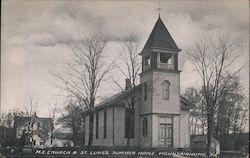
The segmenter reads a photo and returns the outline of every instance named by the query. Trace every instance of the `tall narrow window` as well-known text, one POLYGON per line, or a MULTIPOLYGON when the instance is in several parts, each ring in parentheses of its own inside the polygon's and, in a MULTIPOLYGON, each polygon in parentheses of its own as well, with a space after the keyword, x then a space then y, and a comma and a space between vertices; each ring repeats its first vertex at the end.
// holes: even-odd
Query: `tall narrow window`
POLYGON ((104 133, 103 137, 106 138, 107 138, 107 111, 105 108, 104 113, 104 126, 103 131, 104 129, 104 133))
POLYGON ((132 116, 131 119, 132 119, 131 123, 132 121, 131 125, 131 129, 130 138, 134 138, 135 136, 135 110, 132 110, 132 116))
POLYGON ((131 110, 127 108, 125 110, 125 129, 124 134, 125 138, 134 138, 135 134, 135 114, 134 110, 131 110))
POLYGON ((147 137, 148 131, 147 123, 148 125, 147 121, 147 117, 144 117, 143 120, 143 136, 146 137, 147 137))
POLYGON ((147 100, 147 83, 145 83, 144 86, 144 100, 147 100))
POLYGON ((169 92, 170 94, 169 90, 170 82, 168 80, 164 80, 166 81, 163 81, 162 85, 163 89, 163 98, 164 100, 168 100, 169 98, 169 94, 170 96, 169 92))
POLYGON ((96 116, 96 139, 98 139, 99 135, 99 113, 97 111, 96 116))
POLYGON ((84 115, 83 118, 83 144, 85 144, 85 138, 86 134, 85 136, 86 126, 86 115, 84 115))

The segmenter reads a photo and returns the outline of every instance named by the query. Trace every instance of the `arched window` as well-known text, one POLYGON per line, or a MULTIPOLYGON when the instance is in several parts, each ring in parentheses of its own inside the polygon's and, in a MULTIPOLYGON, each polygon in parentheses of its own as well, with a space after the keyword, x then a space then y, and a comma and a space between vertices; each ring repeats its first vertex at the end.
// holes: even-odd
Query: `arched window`
POLYGON ((170 82, 168 80, 164 80, 166 81, 163 81, 162 85, 163 89, 163 98, 164 100, 168 100, 169 98, 170 93, 169 95, 169 90, 170 82))
POLYGON ((144 100, 147 100, 147 83, 145 83, 144 86, 144 100))
POLYGON ((98 139, 99 135, 99 113, 97 111, 96 116, 96 139, 98 139))

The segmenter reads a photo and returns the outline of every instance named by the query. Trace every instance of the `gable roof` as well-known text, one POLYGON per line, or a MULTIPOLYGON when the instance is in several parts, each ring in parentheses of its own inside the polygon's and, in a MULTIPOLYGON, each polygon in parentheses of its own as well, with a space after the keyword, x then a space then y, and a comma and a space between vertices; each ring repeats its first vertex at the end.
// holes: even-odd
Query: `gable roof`
POLYGON ((44 123, 45 124, 52 124, 52 118, 39 117, 35 118, 39 121, 44 123))
MULTIPOLYGON (((116 94, 115 94, 101 102, 96 105, 95 110, 98 110, 108 106, 113 106, 111 105, 117 104, 114 106, 118 106, 120 105, 121 107, 121 104, 118 105, 118 102, 124 98, 126 96, 130 94, 131 89, 128 89, 130 90, 120 92, 116 94)), ((141 85, 140 84, 136 86, 135 88, 136 92, 139 88, 140 90, 141 85)))
POLYGON ((184 97, 180 95, 181 104, 184 106, 180 107, 184 110, 192 109, 195 108, 195 105, 193 104, 188 100, 184 97))
POLYGON ((15 116, 14 119, 14 125, 15 129, 17 127, 19 127, 27 123, 30 119, 30 117, 29 117, 15 116))
POLYGON ((141 55, 148 51, 149 49, 154 48, 165 50, 174 51, 179 52, 180 50, 171 36, 164 24, 160 17, 159 17, 148 39, 141 53, 139 54, 141 55))
MULTIPOLYGON (((127 95, 131 94, 129 89, 128 91, 117 93, 96 105, 95 110, 103 109, 104 108, 109 106, 113 106, 115 105, 113 104, 117 104, 115 106, 118 106, 118 104, 117 103, 127 95)), ((195 107, 192 103, 182 96, 180 96, 181 106, 181 108, 182 110, 186 110, 191 109, 195 107)), ((134 88, 136 88, 136 91, 140 89, 141 87, 141 85, 138 85, 134 88)))
POLYGON ((19 127, 30 121, 32 118, 32 120, 36 119, 34 120, 41 122, 46 126, 51 126, 52 124, 52 118, 48 118, 40 117, 35 116, 29 117, 15 116, 14 119, 14 125, 15 129, 17 127, 19 127))

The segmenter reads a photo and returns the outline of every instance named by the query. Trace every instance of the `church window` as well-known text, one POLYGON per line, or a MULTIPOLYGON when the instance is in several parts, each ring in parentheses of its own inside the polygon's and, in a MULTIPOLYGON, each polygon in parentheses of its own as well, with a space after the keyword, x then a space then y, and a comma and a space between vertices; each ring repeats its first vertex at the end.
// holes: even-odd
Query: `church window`
POLYGON ((97 111, 96 116, 96 139, 98 139, 99 135, 99 113, 97 111))
POLYGON ((145 62, 144 60, 145 65, 150 65, 150 56, 148 55, 149 56, 145 56, 145 62))
POLYGON ((144 86, 144 100, 147 100, 147 83, 145 83, 144 86))
POLYGON ((160 53, 160 61, 161 63, 172 64, 170 63, 171 59, 172 56, 169 54, 160 53))
MULTIPOLYGON (((83 134, 83 144, 85 144, 85 140, 86 134, 85 136, 86 126, 86 115, 84 115, 83 120, 83 131, 82 136, 83 134)), ((52 145, 52 142, 51 143, 52 145)))
POLYGON ((125 138, 134 138, 135 136, 135 114, 134 110, 131 110, 127 108, 125 110, 125 129, 124 134, 125 138))
POLYGON ((169 90, 170 82, 167 80, 165 80, 162 85, 163 89, 163 98, 164 100, 168 100, 169 98, 169 90))
POLYGON ((104 133, 103 137, 106 138, 107 138, 107 111, 105 108, 104 113, 104 126, 103 131, 104 129, 104 133))
POLYGON ((147 117, 144 117, 143 120, 143 136, 146 137, 147 137, 148 130, 148 126, 147 123, 148 125, 147 121, 147 117))

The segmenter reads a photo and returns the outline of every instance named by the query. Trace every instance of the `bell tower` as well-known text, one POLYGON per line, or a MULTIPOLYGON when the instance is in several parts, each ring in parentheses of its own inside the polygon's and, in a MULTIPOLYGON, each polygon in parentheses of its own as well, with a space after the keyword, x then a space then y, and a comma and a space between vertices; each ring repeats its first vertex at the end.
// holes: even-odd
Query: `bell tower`
POLYGON ((178 53, 180 50, 176 44, 159 16, 159 17, 147 41, 143 49, 140 54, 142 57, 142 73, 146 73, 148 70, 157 69, 163 70, 178 71, 178 53))
POLYGON ((165 26, 163 22, 159 15, 159 17, 145 45, 143 49, 140 54, 142 57, 142 71, 141 75, 140 82, 143 86, 144 98, 145 103, 148 97, 151 103, 147 104, 148 107, 146 111, 151 113, 155 112, 174 113, 179 113, 180 105, 179 106, 180 84, 180 72, 178 69, 178 53, 182 50, 178 48, 178 47, 165 26))
POLYGON ((149 143, 153 147, 161 146, 162 147, 179 147, 179 123, 181 107, 180 102, 180 72, 178 69, 178 53, 182 50, 178 48, 178 47, 165 26, 160 16, 159 17, 144 47, 140 54, 138 54, 142 56, 142 72, 140 75, 140 82, 142 86, 142 104, 141 113, 142 119, 148 119, 148 122, 150 122, 150 137, 142 137, 142 144, 144 141, 145 144, 149 143), (165 132, 163 131, 168 131, 169 138, 163 137, 165 132))

